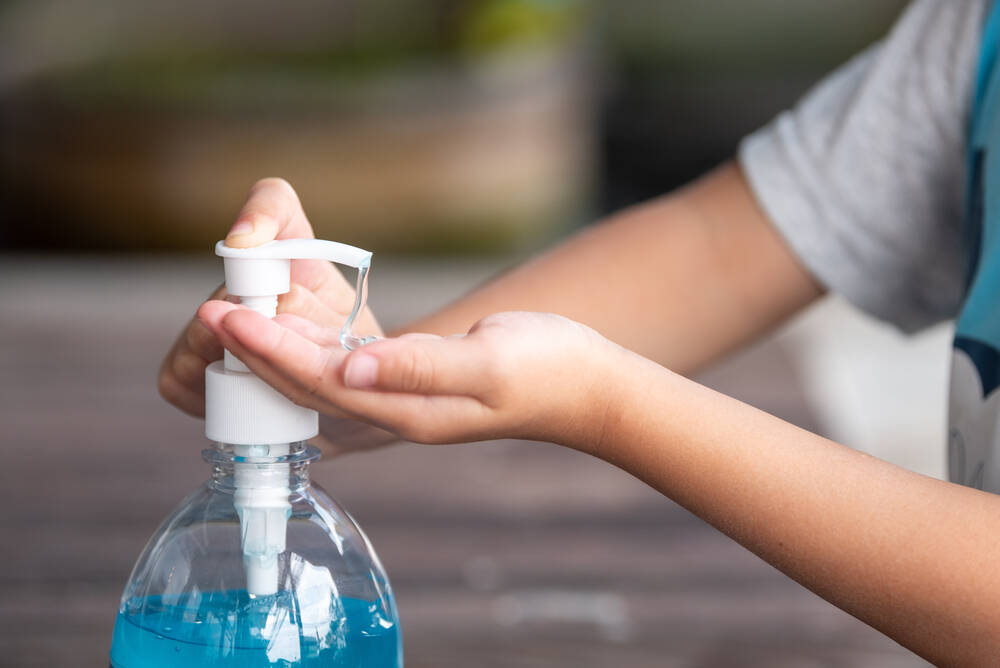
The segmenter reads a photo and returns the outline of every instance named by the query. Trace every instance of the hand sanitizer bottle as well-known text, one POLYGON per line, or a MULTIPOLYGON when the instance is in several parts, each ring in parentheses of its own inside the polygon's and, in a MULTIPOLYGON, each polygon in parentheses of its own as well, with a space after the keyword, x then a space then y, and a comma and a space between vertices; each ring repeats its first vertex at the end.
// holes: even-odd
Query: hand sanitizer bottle
MULTIPOLYGON (((296 405, 255 376, 229 352, 206 370, 206 436, 215 444, 201 453, 211 467, 211 480, 181 502, 154 533, 136 563, 121 599, 110 652, 111 668, 292 667, 402 667, 401 633, 391 587, 372 546, 351 517, 309 479, 309 464, 319 458, 319 451, 305 442, 318 433, 316 412, 296 405)), ((215 252, 224 258, 227 290, 248 307, 273 318, 278 295, 289 291, 290 259, 324 259, 357 267, 359 276, 355 309, 342 331, 341 342, 350 348, 366 342, 352 334, 351 323, 363 307, 370 252, 325 240, 285 240, 249 249, 232 249, 219 242, 215 252)))

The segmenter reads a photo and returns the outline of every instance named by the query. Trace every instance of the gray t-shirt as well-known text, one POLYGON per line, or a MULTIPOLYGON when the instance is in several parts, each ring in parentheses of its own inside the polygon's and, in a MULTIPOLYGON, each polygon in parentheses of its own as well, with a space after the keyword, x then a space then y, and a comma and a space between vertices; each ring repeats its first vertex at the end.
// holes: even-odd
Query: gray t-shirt
POLYGON ((795 253, 820 282, 864 310, 909 332, 957 315, 962 299, 965 266, 961 243, 966 171, 966 141, 983 21, 992 0, 914 0, 885 39, 846 63, 809 92, 796 106, 742 141, 738 158, 758 202, 795 253))

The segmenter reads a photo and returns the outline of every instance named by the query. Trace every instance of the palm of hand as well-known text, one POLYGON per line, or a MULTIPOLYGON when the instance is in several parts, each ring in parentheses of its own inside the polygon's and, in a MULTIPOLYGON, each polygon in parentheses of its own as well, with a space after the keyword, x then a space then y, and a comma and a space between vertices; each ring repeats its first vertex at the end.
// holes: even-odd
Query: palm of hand
POLYGON ((337 330, 287 313, 270 321, 253 312, 224 302, 212 301, 202 306, 198 317, 259 376, 298 404, 314 408, 327 415, 363 421, 411 441, 441 443, 512 437, 553 440, 586 426, 594 398, 599 396, 600 374, 586 373, 611 345, 590 328, 556 315, 537 313, 501 313, 482 319, 466 334, 446 338, 418 333, 379 341, 349 354, 338 343, 337 330))

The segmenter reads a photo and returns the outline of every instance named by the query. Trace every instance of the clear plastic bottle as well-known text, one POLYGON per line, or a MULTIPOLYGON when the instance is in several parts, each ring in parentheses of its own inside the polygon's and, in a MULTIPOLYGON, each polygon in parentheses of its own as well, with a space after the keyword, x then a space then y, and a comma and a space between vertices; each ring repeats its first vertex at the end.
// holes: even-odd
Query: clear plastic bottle
MULTIPOLYGON (((295 404, 255 376, 240 360, 226 351, 225 358, 206 368, 206 437, 217 445, 202 452, 212 467, 212 478, 173 511, 150 539, 136 564, 121 599, 111 646, 111 668, 293 667, 354 668, 394 668, 402 666, 401 632, 389 582, 367 538, 347 513, 309 479, 309 466, 320 454, 305 442, 319 433, 317 412, 295 404)), ((278 295, 288 291, 291 259, 325 259, 358 268, 358 289, 354 308, 340 335, 345 348, 360 346, 369 340, 354 336, 351 325, 364 306, 366 277, 372 255, 367 251, 329 241, 293 238, 248 249, 232 249, 219 242, 215 253, 224 258, 227 291, 264 317, 274 317, 278 295)))
POLYGON ((212 478, 176 508, 152 536, 136 564, 121 600, 111 648, 112 668, 303 666, 328 668, 402 666, 401 634, 390 584, 367 538, 349 515, 309 479, 309 464, 320 455, 315 448, 296 442, 283 448, 288 453, 276 457, 257 452, 243 458, 234 446, 221 444, 202 453, 212 467, 212 478), (236 482, 239 466, 253 466, 256 473, 271 476, 275 490, 286 490, 287 514, 285 549, 277 557, 277 588, 273 594, 257 595, 247 592, 245 535, 235 500, 239 487, 236 482))

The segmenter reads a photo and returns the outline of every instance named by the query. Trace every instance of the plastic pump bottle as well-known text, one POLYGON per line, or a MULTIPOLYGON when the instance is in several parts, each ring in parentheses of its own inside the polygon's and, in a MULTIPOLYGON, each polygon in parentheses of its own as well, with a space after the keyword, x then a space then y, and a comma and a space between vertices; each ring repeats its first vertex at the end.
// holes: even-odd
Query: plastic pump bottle
MULTIPOLYGON (((401 636, 396 608, 387 577, 366 537, 349 515, 309 479, 308 465, 319 457, 318 450, 304 442, 318 434, 317 412, 294 404, 250 372, 240 360, 226 351, 225 358, 206 369, 206 436, 216 444, 202 453, 212 467, 212 479, 182 502, 159 527, 139 556, 121 600, 111 647, 111 668, 186 666, 391 667, 402 666, 401 636)), ((291 259, 321 259, 356 267, 359 273, 357 303, 340 336, 347 348, 364 343, 350 332, 353 320, 364 306, 366 279, 372 253, 331 241, 297 239, 277 241, 250 249, 235 249, 218 242, 215 253, 224 258, 227 292, 266 317, 274 317, 278 295, 289 291, 291 259)))

